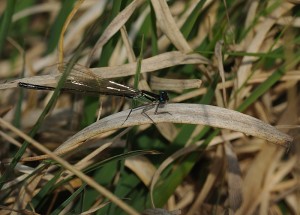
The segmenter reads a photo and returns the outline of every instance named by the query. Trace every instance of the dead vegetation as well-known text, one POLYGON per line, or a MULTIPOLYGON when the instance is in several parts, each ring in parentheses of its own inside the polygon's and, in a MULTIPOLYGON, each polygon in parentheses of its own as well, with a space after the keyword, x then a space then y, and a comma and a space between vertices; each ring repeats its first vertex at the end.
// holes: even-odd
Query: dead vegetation
MULTIPOLYGON (((237 214, 300 214, 299 171, 299 78, 299 7, 296 1, 201 1, 195 0, 185 1, 145 0, 119 1, 74 0, 70 1, 46 1, 15 6, 10 20, 2 19, 0 35, 0 90, 0 103, 1 183, 0 206, 1 214, 94 214, 152 214, 222 214, 226 212, 237 214), (132 87, 139 78, 138 90, 169 91, 170 101, 155 113, 155 104, 146 105, 147 113, 145 117, 145 105, 131 111, 132 105, 130 100, 108 96, 94 97, 64 93, 20 89, 17 83, 22 82, 42 85, 63 87, 64 75, 76 69, 88 71, 105 79, 113 79, 132 87), (11 23, 9 30, 5 31, 5 22, 11 23)), ((0 12, 8 17, 12 2, 1 1, 0 8, 7 9, 0 12)))

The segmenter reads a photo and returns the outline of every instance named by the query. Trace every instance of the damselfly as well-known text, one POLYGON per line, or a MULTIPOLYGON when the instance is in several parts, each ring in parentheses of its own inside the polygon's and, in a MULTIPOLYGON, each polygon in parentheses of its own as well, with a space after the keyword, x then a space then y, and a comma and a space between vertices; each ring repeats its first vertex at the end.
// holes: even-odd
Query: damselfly
MULTIPOLYGON (((158 107, 166 103, 169 99, 167 92, 162 91, 158 94, 143 90, 139 90, 107 79, 103 79, 103 78, 95 74, 87 68, 79 65, 75 65, 70 73, 61 89, 62 92, 79 93, 83 94, 96 95, 108 95, 124 97, 136 100, 142 100, 147 102, 147 104, 157 105, 155 110, 155 114, 157 113, 158 107)), ((24 88, 38 90, 55 90, 55 86, 51 86, 32 84, 23 82, 19 82, 17 86, 24 88)))

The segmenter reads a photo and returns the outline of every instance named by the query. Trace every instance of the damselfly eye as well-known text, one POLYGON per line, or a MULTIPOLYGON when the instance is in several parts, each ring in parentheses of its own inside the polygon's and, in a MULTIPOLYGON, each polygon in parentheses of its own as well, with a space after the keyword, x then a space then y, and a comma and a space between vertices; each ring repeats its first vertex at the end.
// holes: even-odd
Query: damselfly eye
POLYGON ((168 101, 169 101, 168 93, 165 91, 161 91, 160 94, 160 100, 159 98, 160 102, 164 103, 168 101))

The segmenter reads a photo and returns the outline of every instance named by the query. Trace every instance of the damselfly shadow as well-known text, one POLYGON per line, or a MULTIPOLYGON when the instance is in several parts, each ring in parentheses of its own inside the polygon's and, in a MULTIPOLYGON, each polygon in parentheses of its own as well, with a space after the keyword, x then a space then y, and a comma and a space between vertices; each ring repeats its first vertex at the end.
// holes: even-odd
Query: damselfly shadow
MULTIPOLYGON (((167 92, 162 91, 158 94, 143 90, 139 90, 107 79, 103 79, 103 78, 95 74, 89 69, 86 67, 76 64, 72 69, 64 84, 61 89, 62 92, 78 93, 82 94, 86 94, 96 96, 103 95, 107 95, 123 97, 135 100, 136 101, 143 101, 144 105, 140 107, 143 107, 142 114, 148 118, 154 123, 155 123, 151 118, 146 112, 151 109, 155 107, 155 114, 171 114, 167 112, 158 112, 158 108, 162 107, 168 102, 169 98, 167 92)), ((17 86, 24 88, 38 90, 55 90, 55 86, 40 85, 27 83, 23 82, 19 82, 17 86)), ((123 123, 125 123, 134 109, 131 109, 127 117, 123 123)), ((62 69, 66 68, 65 64, 59 67, 62 69)))

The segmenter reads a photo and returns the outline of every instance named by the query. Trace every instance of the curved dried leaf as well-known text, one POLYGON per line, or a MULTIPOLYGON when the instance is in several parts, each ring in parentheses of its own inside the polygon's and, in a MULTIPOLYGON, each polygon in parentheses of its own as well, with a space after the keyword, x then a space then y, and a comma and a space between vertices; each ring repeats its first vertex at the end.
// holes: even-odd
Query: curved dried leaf
MULTIPOLYGON (((223 128, 237 131, 260 138, 279 145, 286 147, 293 141, 292 137, 278 130, 274 127, 248 115, 235 111, 214 106, 197 104, 166 104, 164 108, 160 108, 158 112, 165 112, 160 114, 155 114, 155 104, 152 109, 147 111, 148 118, 142 114, 146 106, 144 106, 133 109, 128 119, 127 120, 128 115, 131 110, 124 111, 111 115, 96 122, 82 130, 73 136, 62 145, 56 149, 56 154, 61 155, 71 150, 69 148, 75 148, 84 143, 84 141, 95 136, 105 132, 122 128, 138 125, 148 124, 153 122, 158 123, 167 122, 193 124, 201 124, 219 128, 223 128)), ((39 156, 34 159, 40 159, 47 158, 47 156, 39 156)), ((32 158, 24 158, 24 161, 28 160, 32 160, 32 158)))

